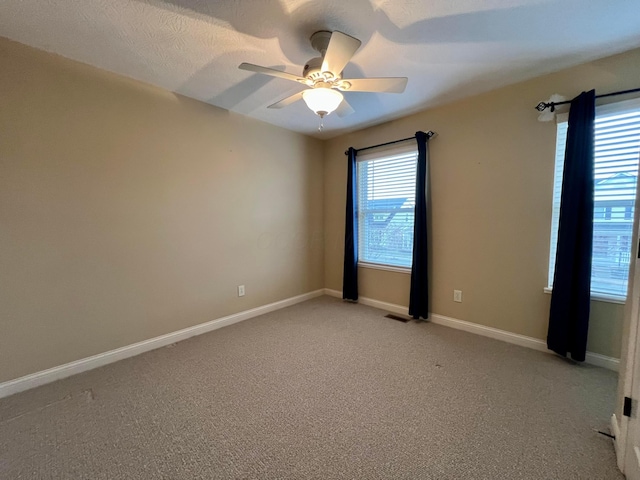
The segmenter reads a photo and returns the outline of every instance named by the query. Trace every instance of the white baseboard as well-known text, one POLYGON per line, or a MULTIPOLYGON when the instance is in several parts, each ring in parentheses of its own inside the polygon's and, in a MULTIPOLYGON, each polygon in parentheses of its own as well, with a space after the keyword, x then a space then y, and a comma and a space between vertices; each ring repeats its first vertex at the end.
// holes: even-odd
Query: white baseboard
POLYGON ((617 372, 619 371, 620 359, 586 351, 586 356, 585 363, 604 368, 617 372))
MULTIPOLYGON (((337 298, 342 298, 342 292, 330 289, 321 289, 315 291, 234 314, 164 335, 113 350, 4 382, 0 384, 0 398, 4 397, 99 367, 199 335, 251 318, 278 310, 325 294, 337 298)), ((541 340, 432 313, 430 322, 469 332, 545 352, 549 352, 545 343, 541 340)), ((364 297, 359 297, 359 303, 407 317, 408 307, 364 297)), ((617 371, 619 367, 618 359, 594 353, 587 352, 586 363, 617 371)))
POLYGON ((324 295, 325 290, 321 289, 217 319, 208 322, 160 336, 72 362, 1 383, 0 384, 0 398, 4 397, 77 374, 168 345, 261 315, 268 313, 324 295))
MULTIPOLYGON (((408 315, 408 307, 381 301, 365 297, 359 297, 358 303, 376 308, 400 315, 410 318, 408 315)), ((342 292, 336 290, 324 288, 324 292, 326 295, 338 298, 342 298, 342 292)))
MULTIPOLYGON (((433 323, 495 339, 518 345, 547 353, 551 353, 548 349, 546 343, 542 340, 486 326, 432 313, 429 320, 433 323)), ((381 301, 365 297, 359 297, 359 303, 377 308, 408 317, 408 306, 399 305, 381 301)), ((619 368, 619 359, 598 354, 587 351, 585 363, 609 369, 617 372, 619 368)), ((325 289, 325 294, 337 298, 342 298, 342 292, 331 289, 325 289)))

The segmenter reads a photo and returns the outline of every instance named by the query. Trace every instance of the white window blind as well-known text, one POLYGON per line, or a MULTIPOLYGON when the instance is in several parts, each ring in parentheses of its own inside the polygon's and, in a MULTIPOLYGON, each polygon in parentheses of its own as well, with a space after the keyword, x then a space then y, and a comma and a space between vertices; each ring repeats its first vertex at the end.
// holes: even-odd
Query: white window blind
POLYGON ((358 157, 357 172, 359 262, 398 267, 411 267, 412 260, 417 154, 416 148, 406 148, 358 157))
MULTIPOLYGON (((622 299, 626 297, 633 225, 636 184, 640 151, 640 102, 632 101, 600 107, 596 110, 595 135, 594 195, 594 218, 591 290, 592 295, 622 299)), ((564 158, 568 124, 565 116, 559 120, 557 128, 556 161, 554 185, 549 274, 548 285, 552 288, 556 254, 564 158)))

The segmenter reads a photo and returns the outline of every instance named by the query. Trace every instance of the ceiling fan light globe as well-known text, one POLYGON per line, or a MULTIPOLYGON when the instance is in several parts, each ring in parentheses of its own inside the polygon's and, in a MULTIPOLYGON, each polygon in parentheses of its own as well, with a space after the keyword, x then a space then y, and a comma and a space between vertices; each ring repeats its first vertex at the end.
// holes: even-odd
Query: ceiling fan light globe
POLYGON ((322 117, 329 114, 338 108, 343 99, 343 95, 334 89, 321 87, 321 88, 308 89, 302 92, 303 99, 307 105, 313 112, 322 117))

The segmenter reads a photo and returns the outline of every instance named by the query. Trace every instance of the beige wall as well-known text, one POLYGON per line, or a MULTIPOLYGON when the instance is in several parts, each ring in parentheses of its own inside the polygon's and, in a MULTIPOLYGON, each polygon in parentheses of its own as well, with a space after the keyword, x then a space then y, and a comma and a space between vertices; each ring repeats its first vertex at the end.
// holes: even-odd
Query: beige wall
MULTIPOLYGON (((440 135, 431 142, 433 230, 432 312, 544 339, 550 298, 542 290, 546 284, 555 126, 537 122, 533 105, 555 92, 570 96, 592 87, 602 92, 636 87, 640 72, 640 50, 581 66, 330 140, 325 143, 0 38, 0 382, 326 286, 341 290, 346 163, 343 150, 410 135, 417 130, 436 130, 440 135), (463 304, 452 302, 453 288, 464 290, 463 304), (235 286, 246 284, 247 296, 238 299, 235 286)), ((589 350, 619 357, 623 306, 593 301, 589 350)), ((400 273, 360 269, 361 295, 406 306, 410 277, 400 273)))
MULTIPOLYGON (((418 130, 434 130, 439 135, 430 142, 432 214, 432 312, 541 339, 546 337, 550 296, 542 292, 547 282, 555 139, 555 124, 538 122, 534 105, 556 92, 570 97, 593 87, 602 93, 638 87, 640 76, 640 49, 535 79, 330 140, 325 147, 325 284, 327 288, 342 290, 342 276, 346 163, 344 152, 349 146, 360 147, 409 136, 418 130), (463 290, 463 303, 453 303, 453 289, 463 290)), ((593 301, 589 342, 589 351, 616 357, 620 354, 623 306, 593 301)), ((360 268, 360 295, 403 305, 408 305, 409 275, 360 268)))
POLYGON ((323 287, 323 177, 322 142, 219 109, 137 82, 0 38, 0 382, 323 287), (247 295, 238 299, 235 286, 245 284, 247 295))

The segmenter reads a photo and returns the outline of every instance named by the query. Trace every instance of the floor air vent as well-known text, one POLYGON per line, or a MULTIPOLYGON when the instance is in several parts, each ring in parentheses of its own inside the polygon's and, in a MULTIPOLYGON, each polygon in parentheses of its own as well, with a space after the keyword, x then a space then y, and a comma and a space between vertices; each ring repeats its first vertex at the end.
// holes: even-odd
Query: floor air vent
POLYGON ((405 323, 407 323, 409 322, 409 318, 407 318, 399 316, 392 314, 389 314, 385 315, 385 318, 389 318, 395 320, 405 323))

